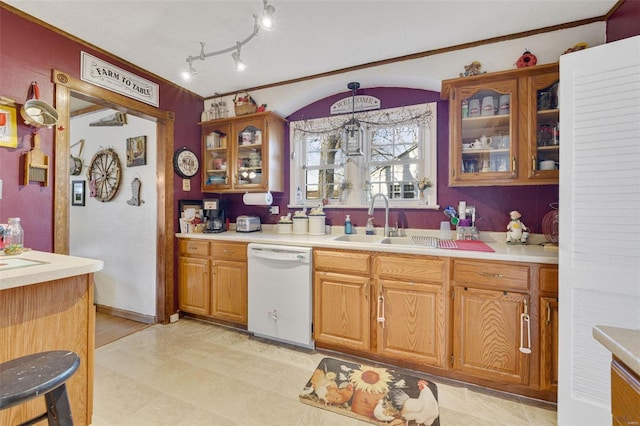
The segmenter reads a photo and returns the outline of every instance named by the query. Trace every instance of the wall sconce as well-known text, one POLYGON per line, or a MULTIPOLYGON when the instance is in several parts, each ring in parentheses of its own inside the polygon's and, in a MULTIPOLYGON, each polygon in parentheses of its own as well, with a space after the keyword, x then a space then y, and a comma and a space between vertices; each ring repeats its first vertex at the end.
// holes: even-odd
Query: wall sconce
POLYGON ((192 76, 197 74, 196 70, 193 66, 193 62, 197 60, 204 60, 209 57, 220 55, 226 53, 233 52, 231 55, 234 61, 236 70, 241 71, 246 68, 246 64, 241 60, 240 55, 241 47, 258 35, 260 28, 269 31, 274 28, 274 23, 273 16, 275 13, 275 8, 268 4, 268 0, 263 0, 263 10, 261 16, 253 15, 254 20, 254 24, 252 33, 242 41, 236 43, 234 46, 212 52, 205 53, 204 49, 205 43, 201 42, 201 50, 199 55, 195 56, 190 55, 185 59, 189 66, 189 70, 182 73, 182 77, 187 80, 192 76))
POLYGON ((347 156, 363 156, 362 147, 362 143, 363 137, 360 122, 355 117, 355 100, 356 92, 360 85, 358 82, 350 82, 347 86, 352 92, 352 118, 343 124, 346 153, 347 156))

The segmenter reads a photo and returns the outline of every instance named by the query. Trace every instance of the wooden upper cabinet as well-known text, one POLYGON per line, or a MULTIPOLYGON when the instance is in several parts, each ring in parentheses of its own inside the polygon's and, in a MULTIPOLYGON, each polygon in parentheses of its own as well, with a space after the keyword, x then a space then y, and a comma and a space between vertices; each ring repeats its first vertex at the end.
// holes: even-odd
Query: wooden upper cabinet
POLYGON ((557 130, 559 115, 557 105, 557 91, 559 78, 558 63, 448 80, 443 81, 441 97, 450 101, 450 167, 449 186, 521 185, 559 183, 557 169, 559 136, 557 130), (540 161, 549 161, 542 165, 540 161))
POLYGON ((271 112, 263 112, 249 115, 208 121, 200 123, 202 130, 202 191, 219 193, 234 192, 262 192, 269 191, 280 192, 284 191, 284 119, 271 112))

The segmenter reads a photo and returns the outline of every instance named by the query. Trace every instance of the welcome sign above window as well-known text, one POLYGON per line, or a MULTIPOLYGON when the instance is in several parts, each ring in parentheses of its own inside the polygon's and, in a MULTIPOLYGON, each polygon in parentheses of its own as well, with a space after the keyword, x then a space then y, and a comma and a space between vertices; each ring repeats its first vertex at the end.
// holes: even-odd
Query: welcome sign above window
POLYGON ((380 109, 381 106, 380 99, 369 95, 356 95, 358 96, 344 98, 331 105, 330 110, 330 115, 350 113, 354 110, 354 103, 356 112, 380 109))
POLYGON ((159 85, 135 75, 95 57, 85 52, 81 52, 81 80, 157 107, 159 106, 159 85))

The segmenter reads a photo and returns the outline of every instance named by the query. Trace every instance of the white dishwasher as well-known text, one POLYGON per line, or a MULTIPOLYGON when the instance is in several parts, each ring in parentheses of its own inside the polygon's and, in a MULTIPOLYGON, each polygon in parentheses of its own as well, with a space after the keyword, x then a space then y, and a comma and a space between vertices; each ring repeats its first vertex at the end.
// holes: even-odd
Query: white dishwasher
POLYGON ((250 243, 248 247, 248 330, 258 336, 312 349, 314 345, 312 338, 312 248, 250 243))

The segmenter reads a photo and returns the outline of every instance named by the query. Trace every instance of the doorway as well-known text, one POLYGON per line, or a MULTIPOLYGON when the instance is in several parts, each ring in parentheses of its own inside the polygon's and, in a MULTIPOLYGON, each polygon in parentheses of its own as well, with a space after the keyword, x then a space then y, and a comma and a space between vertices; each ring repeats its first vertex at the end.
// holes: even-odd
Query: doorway
POLYGON ((54 253, 69 254, 69 205, 70 193, 69 178, 70 138, 69 132, 71 115, 70 106, 71 97, 82 99, 92 103, 156 122, 157 148, 156 162, 157 168, 156 190, 157 196, 156 250, 157 254, 156 269, 156 317, 158 322, 167 324, 174 309, 173 248, 173 197, 170 191, 173 186, 172 162, 174 125, 174 114, 170 111, 165 111, 73 78, 61 71, 53 70, 53 82, 55 86, 56 108, 59 115, 59 123, 55 133, 55 157, 54 208, 55 214, 53 227, 54 245, 54 253))

